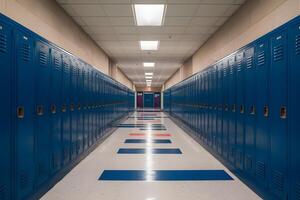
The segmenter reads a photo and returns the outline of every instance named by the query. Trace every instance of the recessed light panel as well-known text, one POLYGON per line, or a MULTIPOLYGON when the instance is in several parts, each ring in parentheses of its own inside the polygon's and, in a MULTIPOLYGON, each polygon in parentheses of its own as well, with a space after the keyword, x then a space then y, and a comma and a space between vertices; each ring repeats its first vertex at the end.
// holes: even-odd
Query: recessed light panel
POLYGON ((165 5, 161 4, 134 4, 134 10, 137 26, 161 26, 163 22, 163 20, 165 9, 165 5))
POLYGON ((140 46, 141 50, 157 50, 158 48, 158 43, 160 42, 156 41, 140 41, 140 46))
POLYGON ((152 76, 145 76, 146 79, 152 79, 152 76))
POLYGON ((145 67, 154 67, 155 65, 155 63, 153 62, 144 62, 143 65, 145 67))
POLYGON ((146 71, 145 76, 152 76, 154 74, 151 72, 147 72, 146 71))

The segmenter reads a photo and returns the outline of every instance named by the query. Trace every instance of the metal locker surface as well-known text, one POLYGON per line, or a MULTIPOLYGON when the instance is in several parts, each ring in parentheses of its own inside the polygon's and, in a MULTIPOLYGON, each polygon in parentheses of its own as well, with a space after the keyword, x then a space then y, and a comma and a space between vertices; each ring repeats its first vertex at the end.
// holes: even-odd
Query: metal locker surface
POLYGON ((244 141, 245 137, 244 128, 244 114, 245 110, 244 99, 244 50, 242 50, 237 53, 236 58, 236 85, 237 83, 236 92, 236 143, 236 165, 237 169, 242 170, 244 169, 244 141))
POLYGON ((235 58, 235 54, 234 54, 229 57, 229 61, 228 84, 228 109, 229 115, 228 113, 229 120, 228 124, 229 144, 229 161, 234 167, 235 165, 236 143, 236 71, 235 58))
POLYGON ((14 86, 12 80, 14 80, 12 76, 13 69, 12 56, 12 41, 13 43, 12 29, 9 25, 1 21, 0 22, 0 58, 1 62, 0 77, 1 96, 0 117, 0 128, 1 132, 0 141, 0 189, 0 198, 4 200, 12 199, 12 182, 13 184, 11 173, 12 175, 12 159, 13 161, 12 146, 13 142, 12 141, 13 137, 12 130, 12 107, 13 99, 11 98, 13 86, 14 86))
POLYGON ((77 152, 77 138, 78 134, 77 129, 77 111, 76 106, 78 103, 78 98, 77 94, 78 88, 78 68, 76 60, 73 56, 71 59, 71 66, 70 64, 71 70, 71 76, 70 95, 70 111, 71 131, 71 160, 73 160, 76 158, 77 152))
POLYGON ((289 46, 290 54, 289 77, 289 123, 290 145, 290 164, 289 173, 291 178, 290 185, 291 199, 295 200, 299 198, 300 186, 300 175, 299 171, 300 167, 300 158, 299 151, 300 147, 299 124, 299 110, 300 112, 299 105, 300 96, 299 87, 300 83, 299 79, 300 71, 299 65, 300 53, 300 25, 299 20, 291 26, 289 34, 289 46))
POLYGON ((50 94, 51 105, 50 109, 51 115, 50 120, 51 118, 51 142, 52 146, 51 151, 52 149, 51 166, 51 171, 53 174, 57 172, 61 167, 62 161, 62 134, 61 136, 62 129, 61 122, 62 124, 61 113, 60 109, 62 105, 61 97, 62 95, 62 56, 60 50, 56 49, 57 48, 52 48, 51 51, 51 56, 52 60, 51 65, 51 85, 50 94))
POLYGON ((16 108, 14 108, 16 115, 16 140, 15 144, 16 164, 16 199, 23 199, 29 196, 33 192, 34 186, 35 165, 34 148, 34 126, 35 102, 34 103, 35 90, 34 86, 35 82, 35 71, 33 55, 34 53, 34 45, 30 35, 20 30, 15 30, 16 66, 16 108))
POLYGON ((35 44, 35 93, 35 121, 34 119, 35 127, 35 137, 36 145, 35 143, 36 163, 35 161, 36 167, 35 166, 36 174, 36 187, 42 184, 48 179, 50 172, 50 151, 51 147, 50 138, 50 127, 49 118, 50 104, 49 100, 50 78, 50 51, 49 47, 46 43, 37 40, 35 44))
POLYGON ((62 96, 62 124, 62 128, 63 148, 63 165, 64 165, 68 164, 70 160, 71 142, 71 133, 70 104, 70 91, 71 71, 70 60, 70 56, 66 54, 63 54, 63 76, 62 81, 63 79, 62 96))
POLYGON ((287 47, 287 30, 282 30, 271 37, 271 55, 270 78, 270 122, 273 126, 270 126, 271 146, 271 152, 270 156, 271 166, 271 180, 270 187, 273 193, 280 198, 285 198, 287 191, 287 168, 287 140, 288 136, 287 127, 287 106, 287 70, 288 66, 287 47))
POLYGON ((84 94, 83 91, 84 87, 83 86, 84 82, 83 75, 83 64, 84 63, 80 62, 78 64, 78 101, 76 107, 77 112, 78 114, 77 123, 78 139, 77 144, 78 154, 80 154, 83 152, 84 142, 83 143, 84 139, 84 117, 82 108, 83 104, 83 98, 84 94))
POLYGON ((255 57, 256 69, 256 90, 255 96, 258 98, 256 102, 257 111, 256 122, 256 143, 255 176, 257 182, 265 187, 267 187, 268 180, 270 168, 269 164, 270 142, 270 138, 268 129, 269 125, 269 68, 270 60, 269 43, 267 38, 264 38, 256 43, 255 57))
POLYGON ((256 85, 255 67, 254 58, 254 51, 255 45, 251 44, 245 48, 245 68, 244 72, 245 82, 244 80, 245 86, 245 121, 244 125, 245 133, 245 155, 244 159, 245 171, 247 175, 254 177, 254 173, 255 173, 254 169, 255 155, 255 137, 256 115, 256 99, 255 95, 256 85))
POLYGON ((226 57, 223 61, 222 59, 223 67, 223 84, 222 82, 223 87, 222 91, 223 107, 223 115, 222 130, 223 134, 222 143, 222 152, 223 158, 227 160, 228 159, 229 147, 228 149, 229 139, 228 127, 229 123, 229 114, 228 97, 228 93, 229 75, 228 64, 228 60, 226 57))
POLYGON ((222 153, 222 140, 223 136, 222 127, 223 119, 222 121, 223 115, 223 98, 222 94, 223 86, 223 67, 222 62, 219 62, 217 65, 217 99, 218 103, 217 118, 217 149, 219 154, 221 155, 222 153))

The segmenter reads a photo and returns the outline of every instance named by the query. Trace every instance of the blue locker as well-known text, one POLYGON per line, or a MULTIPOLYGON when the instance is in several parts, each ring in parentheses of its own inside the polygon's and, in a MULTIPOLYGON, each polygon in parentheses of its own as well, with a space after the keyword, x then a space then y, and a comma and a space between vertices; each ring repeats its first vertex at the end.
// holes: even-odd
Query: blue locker
POLYGON ((0 82, 1 89, 0 126, 1 133, 0 140, 0 186, 1 190, 0 193, 0 197, 4 200, 8 200, 12 198, 11 192, 12 180, 12 160, 13 156, 12 151, 12 141, 13 137, 12 132, 12 118, 11 114, 12 106, 12 102, 13 102, 11 97, 12 93, 12 72, 13 68, 12 63, 12 28, 4 22, 0 21, 0 61, 1 59, 0 82))
POLYGON ((235 54, 234 54, 229 57, 228 65, 229 70, 228 75, 228 107, 229 111, 228 118, 228 124, 229 144, 229 161, 234 167, 235 165, 236 144, 236 71, 235 58, 235 54))
POLYGON ((88 101, 87 103, 88 87, 88 71, 87 66, 88 65, 84 64, 83 69, 83 112, 84 124, 83 128, 84 138, 84 149, 85 151, 88 147, 88 122, 89 120, 87 107, 88 101))
POLYGON ((223 85, 223 67, 222 62, 219 62, 217 65, 217 99, 218 103, 217 118, 217 149, 219 154, 221 155, 222 153, 222 136, 223 138, 222 129, 222 125, 223 119, 222 121, 223 115, 223 100, 222 102, 223 97, 222 94, 223 88, 222 83, 223 85))
POLYGON ((49 112, 50 108, 49 96, 50 84, 50 51, 49 46, 45 43, 41 41, 36 41, 35 52, 35 101, 35 139, 36 143, 35 148, 36 160, 35 165, 36 163, 35 171, 36 169, 36 186, 43 184, 48 178, 50 171, 50 152, 51 146, 50 137, 50 122, 49 124, 50 114, 49 112))
POLYGON ((217 70, 216 65, 214 65, 212 71, 212 106, 213 108, 211 128, 212 126, 212 132, 213 138, 212 136, 213 142, 213 149, 216 150, 217 150, 217 103, 218 105, 217 98, 217 70))
POLYGON ((16 171, 15 175, 16 181, 16 199, 23 199, 29 196, 33 192, 34 186, 35 165, 34 146, 34 126, 35 102, 34 95, 35 97, 35 90, 34 86, 35 80, 35 71, 33 55, 34 55, 34 47, 32 39, 30 35, 17 29, 15 32, 16 58, 16 102, 17 108, 16 130, 15 155, 16 171))
POLYGON ((269 66, 270 56, 269 47, 269 43, 267 38, 263 38, 256 43, 255 57, 256 69, 256 90, 255 88, 256 93, 255 96, 260 98, 256 102, 257 111, 256 122, 256 140, 255 144, 256 144, 255 174, 256 180, 258 183, 266 188, 267 186, 270 168, 269 165, 270 139, 268 128, 269 126, 269 80, 269 66))
POLYGON ((52 150, 51 165, 51 171, 52 173, 56 173, 61 167, 62 155, 61 156, 62 148, 62 134, 61 136, 62 129, 61 124, 62 122, 60 109, 62 105, 61 101, 62 91, 62 56, 60 50, 56 49, 57 48, 52 48, 51 51, 52 62, 51 63, 51 90, 50 88, 51 110, 51 140, 50 140, 52 145, 51 152, 52 150))
POLYGON ((255 82, 256 77, 255 73, 254 54, 254 48, 255 48, 253 44, 250 44, 245 50, 245 74, 244 72, 245 78, 245 127, 244 125, 245 133, 245 156, 244 160, 245 170, 246 174, 250 176, 254 176, 255 170, 254 171, 255 153, 255 137, 256 115, 256 102, 255 93, 256 85, 255 87, 256 81, 255 82))
POLYGON ((291 199, 299 199, 300 183, 300 175, 299 171, 300 167, 300 153, 299 155, 300 145, 299 147, 300 142, 299 127, 298 128, 299 122, 299 106, 298 106, 300 98, 300 94, 299 87, 300 83, 299 80, 300 70, 299 66, 300 62, 299 63, 300 57, 300 25, 299 20, 294 24, 292 24, 289 35, 290 62, 289 67, 289 112, 289 117, 290 149, 290 163, 289 174, 291 175, 290 186, 291 199))
POLYGON ((78 113, 77 124, 78 137, 77 146, 78 154, 80 154, 83 152, 84 146, 84 117, 82 107, 83 103, 84 91, 83 83, 84 85, 84 78, 83 64, 84 63, 80 62, 78 64, 78 94, 77 113, 78 113))
POLYGON ((244 127, 244 114, 245 110, 244 101, 244 50, 241 50, 237 53, 236 58, 236 109, 236 161, 236 165, 237 169, 242 170, 244 170, 244 142, 245 138, 244 127))
POLYGON ((287 131, 287 120, 286 122, 287 114, 287 69, 288 65, 287 48, 287 30, 282 30, 271 37, 271 55, 270 78, 270 122, 273 126, 270 126, 271 142, 271 153, 270 157, 271 165, 271 182, 270 186, 273 193, 280 198, 286 198, 287 190, 287 145, 288 132, 287 131))
POLYGON ((71 154, 71 126, 70 111, 69 106, 70 108, 70 89, 71 83, 70 85, 71 77, 71 73, 70 56, 66 54, 63 54, 63 76, 62 81, 63 79, 62 96, 62 129, 63 149, 63 165, 65 165, 69 163, 71 154))
POLYGON ((78 103, 78 98, 77 94, 78 88, 78 68, 76 59, 72 57, 71 60, 71 66, 70 64, 71 70, 71 76, 70 95, 70 112, 71 132, 71 158, 72 160, 76 158, 77 152, 77 139, 78 135, 77 128, 77 111, 76 106, 78 103))
POLYGON ((228 59, 226 58, 222 60, 223 66, 223 81, 222 85, 223 87, 222 91, 223 109, 222 134, 223 132, 222 143, 222 152, 223 158, 228 159, 228 155, 229 149, 228 150, 229 140, 228 128, 229 122, 229 113, 228 94, 228 90, 229 76, 228 63, 228 59))

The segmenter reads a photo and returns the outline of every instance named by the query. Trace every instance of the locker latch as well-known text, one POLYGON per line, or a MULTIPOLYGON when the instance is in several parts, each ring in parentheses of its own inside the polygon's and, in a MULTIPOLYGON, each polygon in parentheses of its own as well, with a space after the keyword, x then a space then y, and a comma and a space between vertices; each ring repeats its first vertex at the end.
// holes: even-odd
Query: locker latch
POLYGON ((242 104, 240 107, 240 113, 242 113, 243 115, 244 111, 244 106, 242 104))
POLYGON ((19 119, 23 119, 24 117, 25 112, 24 107, 20 106, 21 107, 17 107, 17 116, 19 119))
POLYGON ((56 106, 55 105, 51 105, 51 113, 54 114, 56 113, 56 106))
POLYGON ((269 115, 269 110, 268 106, 264 106, 263 111, 264 117, 268 117, 269 115))
POLYGON ((43 106, 42 105, 38 105, 36 108, 36 113, 38 116, 42 116, 44 112, 43 106))
POLYGON ((67 108, 68 107, 64 104, 63 106, 62 104, 62 112, 66 112, 67 108))
POLYGON ((77 107, 79 111, 80 109, 81 111, 81 105, 79 103, 77 107))
POLYGON ((236 110, 236 105, 234 103, 232 106, 232 112, 235 112, 236 110))
POLYGON ((282 119, 286 119, 287 115, 287 110, 285 106, 282 106, 280 109, 280 118, 282 119))
POLYGON ((253 104, 250 108, 250 113, 251 115, 255 115, 256 111, 255 106, 253 104))
POLYGON ((74 110, 74 104, 71 104, 70 107, 70 111, 73 112, 74 110))

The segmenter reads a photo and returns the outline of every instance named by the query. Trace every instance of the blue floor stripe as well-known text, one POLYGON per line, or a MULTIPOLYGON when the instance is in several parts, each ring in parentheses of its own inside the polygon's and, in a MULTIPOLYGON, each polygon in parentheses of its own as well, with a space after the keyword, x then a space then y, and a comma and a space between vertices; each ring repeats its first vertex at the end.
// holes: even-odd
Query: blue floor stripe
POLYGON ((120 154, 143 154, 148 153, 148 151, 152 154, 182 154, 181 150, 177 148, 153 148, 148 150, 145 148, 120 148, 117 153, 120 154))
POLYGON ((115 181, 145 181, 149 180, 160 181, 229 181, 234 179, 230 175, 223 170, 153 170, 149 171, 143 170, 105 170, 101 175, 98 180, 115 181))
POLYGON ((167 139, 153 139, 149 141, 145 139, 127 139, 126 138, 125 143, 154 143, 158 144, 167 143, 172 143, 171 140, 167 139))

